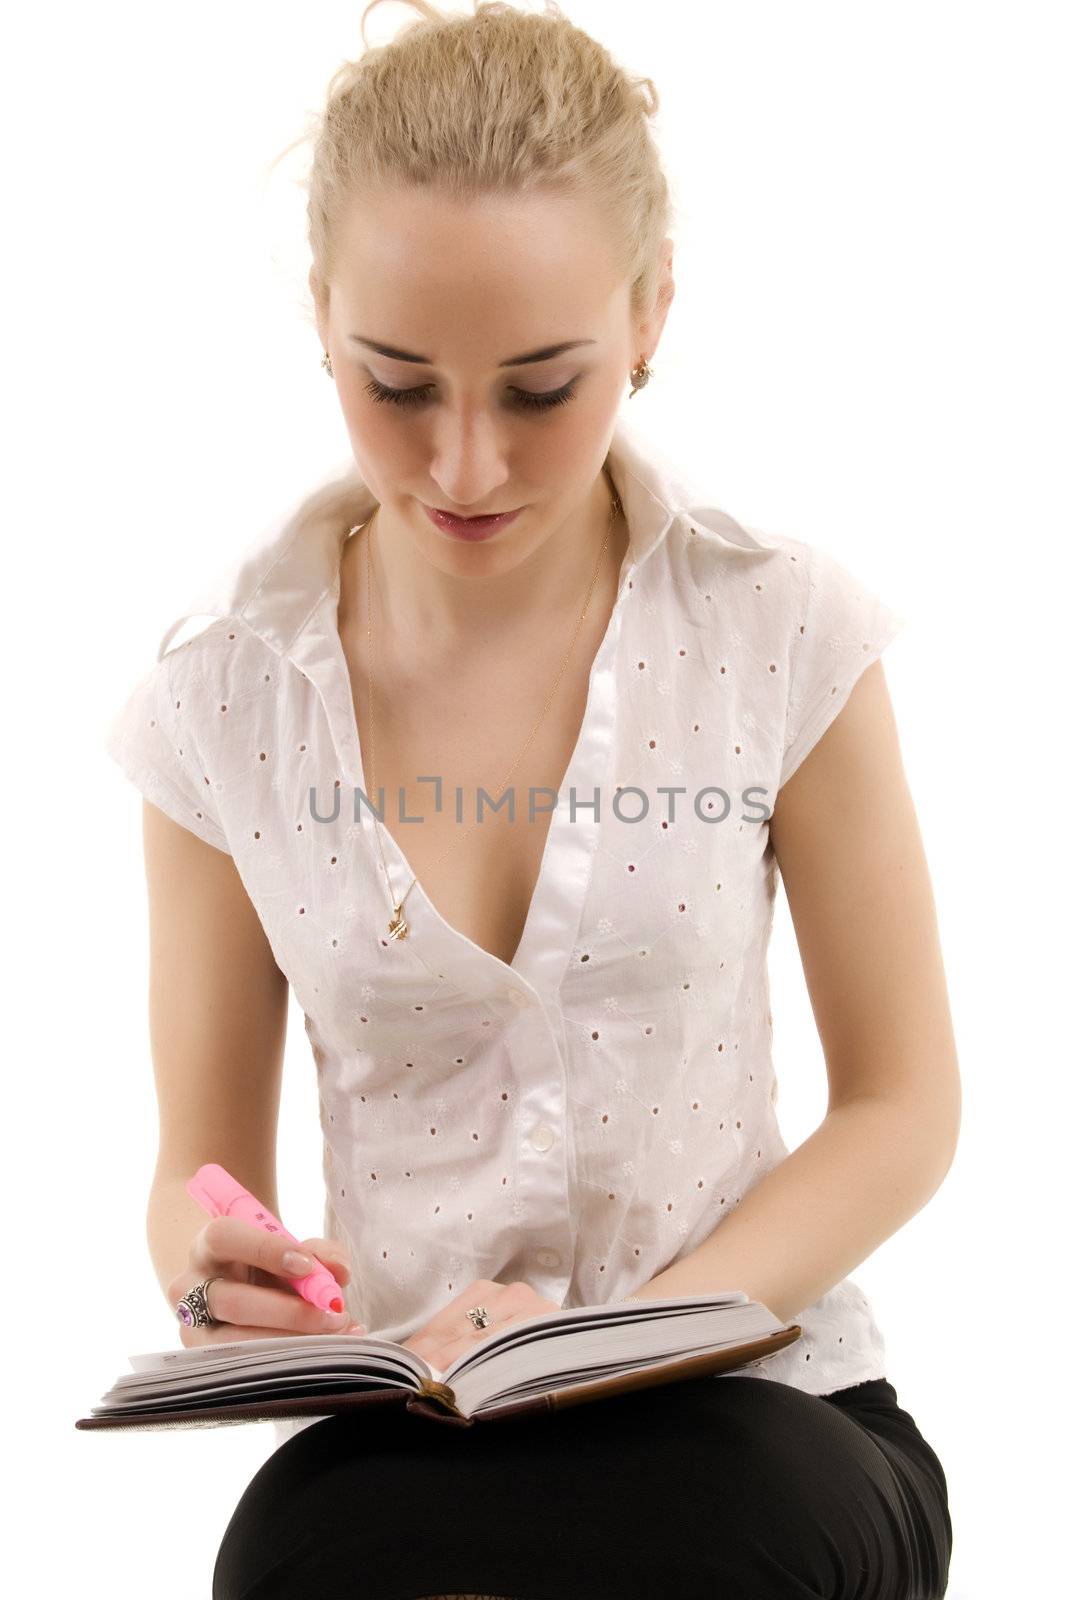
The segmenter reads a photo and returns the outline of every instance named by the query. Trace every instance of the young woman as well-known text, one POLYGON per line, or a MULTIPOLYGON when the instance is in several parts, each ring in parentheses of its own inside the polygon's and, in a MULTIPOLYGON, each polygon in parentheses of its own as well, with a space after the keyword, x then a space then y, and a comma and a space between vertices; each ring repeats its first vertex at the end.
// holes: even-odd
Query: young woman
POLYGON ((958 1135, 959 1078, 927 871, 879 656, 902 621, 819 547, 758 533, 698 499, 618 413, 646 383, 674 293, 667 188, 649 125, 658 97, 553 7, 541 16, 493 4, 450 18, 421 3, 417 22, 335 75, 314 149, 309 203, 315 319, 357 470, 311 495, 239 568, 205 628, 174 648, 175 623, 110 736, 110 748, 143 792, 152 940, 151 1023, 162 1123, 149 1241, 169 1304, 198 1310, 184 1344, 349 1326, 406 1342, 441 1369, 490 1330, 551 1308, 742 1289, 803 1331, 796 1342, 755 1366, 482 1430, 339 1416, 291 1424, 236 1506, 215 1562, 214 1600, 336 1593, 377 1600, 485 1593, 524 1600, 606 1600, 656 1595, 934 1600, 946 1589, 952 1531, 943 1468, 888 1380, 882 1334, 849 1272, 924 1205, 948 1172, 958 1135), (302 1005, 319 1080, 326 1193, 324 1235, 304 1242, 344 1283, 347 1311, 330 1319, 292 1293, 280 1241, 231 1219, 206 1220, 183 1186, 203 1160, 219 1160, 276 1210, 276 1128, 288 989, 302 1005), (765 957, 778 876, 783 877, 827 1063, 830 1109, 818 1131, 790 1155, 778 1130, 765 957))

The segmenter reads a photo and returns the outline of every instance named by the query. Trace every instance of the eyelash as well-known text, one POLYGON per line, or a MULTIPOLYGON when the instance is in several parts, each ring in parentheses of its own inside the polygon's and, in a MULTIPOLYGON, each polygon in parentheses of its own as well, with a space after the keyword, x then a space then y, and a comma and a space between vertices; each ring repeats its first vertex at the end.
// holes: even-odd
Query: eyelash
MULTIPOLYGON (((578 379, 574 379, 560 389, 537 395, 524 390, 513 390, 514 400, 520 409, 541 412, 569 402, 575 395, 578 379)), ((376 401, 411 407, 421 405, 429 390, 429 385, 399 390, 386 387, 373 378, 365 386, 366 392, 376 401)))

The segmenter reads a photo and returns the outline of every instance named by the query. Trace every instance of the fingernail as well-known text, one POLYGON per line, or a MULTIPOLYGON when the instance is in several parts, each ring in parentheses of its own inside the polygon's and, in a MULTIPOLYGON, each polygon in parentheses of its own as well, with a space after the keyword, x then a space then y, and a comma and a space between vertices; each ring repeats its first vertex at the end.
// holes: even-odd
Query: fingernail
POLYGON ((293 1276, 304 1276, 313 1271, 316 1263, 308 1256, 294 1251, 289 1251, 284 1254, 283 1260, 284 1270, 293 1276))

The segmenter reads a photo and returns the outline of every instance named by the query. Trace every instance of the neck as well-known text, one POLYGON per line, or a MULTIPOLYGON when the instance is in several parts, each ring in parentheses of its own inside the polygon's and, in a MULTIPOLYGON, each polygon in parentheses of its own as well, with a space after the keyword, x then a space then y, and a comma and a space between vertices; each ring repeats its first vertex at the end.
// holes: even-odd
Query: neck
POLYGON ((349 540, 343 554, 343 592, 352 598, 346 609, 356 627, 367 626, 366 563, 371 556, 373 628, 382 651, 390 640, 405 650, 441 656, 507 642, 513 646, 538 636, 551 616, 578 617, 589 592, 600 550, 602 555, 591 604, 616 592, 630 537, 623 512, 619 509, 611 522, 613 492, 606 472, 601 472, 588 499, 521 563, 505 573, 490 572, 476 577, 444 571, 432 563, 406 531, 396 536, 382 509, 349 540))

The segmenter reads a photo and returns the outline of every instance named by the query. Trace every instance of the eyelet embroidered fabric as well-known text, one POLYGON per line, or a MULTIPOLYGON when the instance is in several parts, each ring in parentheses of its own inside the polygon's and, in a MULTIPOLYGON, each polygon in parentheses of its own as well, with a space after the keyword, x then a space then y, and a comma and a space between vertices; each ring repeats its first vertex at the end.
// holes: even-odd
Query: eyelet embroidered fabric
MULTIPOLYGON (((508 966, 449 925, 417 882, 407 899, 408 939, 386 937, 387 895, 369 808, 353 802, 365 779, 346 663, 337 631, 339 560, 346 535, 376 504, 352 468, 290 513, 209 600, 178 619, 106 734, 109 752, 146 798, 213 847, 230 853, 303 1013, 319 1090, 325 1193, 322 1233, 347 1243, 354 1268, 346 1309, 374 1335, 403 1341, 472 1279, 523 1280, 566 1308, 622 1299, 699 1245, 788 1152, 778 1126, 766 958, 779 874, 767 827, 779 794, 904 621, 823 548, 746 527, 681 483, 665 459, 620 422, 607 459, 631 532, 613 612, 591 670, 583 725, 559 794, 521 944, 508 966), (173 635, 193 617, 202 627, 180 645, 173 635)), ((885 1375, 885 1343, 866 1295, 847 1277, 799 1316, 802 1338, 744 1373, 824 1394, 885 1375)), ((404 841, 380 826, 393 886, 411 881, 404 841)), ((274 1422, 278 1443, 319 1419, 274 1422)), ((406 800, 413 816, 430 804, 430 794, 406 800)))

